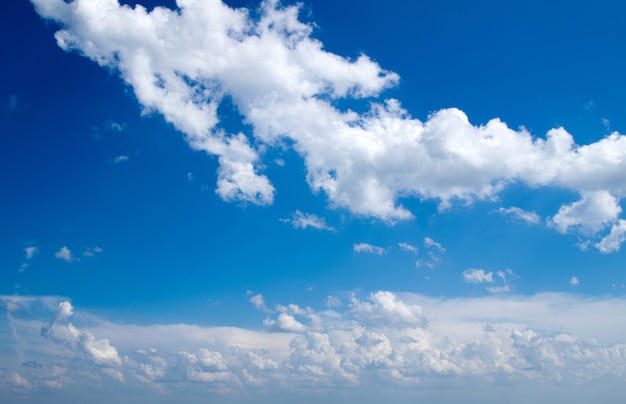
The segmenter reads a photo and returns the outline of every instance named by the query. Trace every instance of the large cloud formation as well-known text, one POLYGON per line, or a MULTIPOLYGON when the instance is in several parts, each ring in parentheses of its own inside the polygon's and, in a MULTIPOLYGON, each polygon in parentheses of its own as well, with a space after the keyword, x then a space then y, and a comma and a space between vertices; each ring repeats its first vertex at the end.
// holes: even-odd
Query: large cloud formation
POLYGON ((303 157, 307 171, 307 181, 312 191, 325 193, 332 207, 348 208, 353 214, 376 217, 389 222, 413 218, 413 214, 398 202, 398 197, 436 198, 444 208, 455 200, 471 201, 494 198, 505 185, 516 182, 532 187, 557 186, 581 193, 581 201, 561 208, 553 222, 558 231, 579 230, 593 233, 612 226, 610 238, 595 244, 603 253, 617 250, 625 234, 615 205, 626 192, 626 136, 614 133, 592 144, 578 145, 564 128, 551 129, 545 138, 535 138, 526 129, 513 130, 497 118, 475 127, 461 110, 452 108, 433 113, 425 122, 412 118, 396 99, 377 99, 383 91, 397 84, 399 77, 362 54, 354 61, 323 50, 323 44, 312 37, 312 26, 299 21, 296 6, 281 7, 276 0, 263 1, 257 14, 245 9, 232 9, 219 0, 177 0, 177 11, 158 6, 148 13, 145 7, 120 5, 117 0, 31 0, 42 17, 56 21, 63 27, 55 35, 59 46, 68 51, 77 51, 105 67, 119 72, 146 111, 157 111, 185 135, 190 146, 220 157, 216 192, 225 200, 240 200, 263 205, 273 203, 275 188, 263 172, 262 151, 270 147, 290 145, 303 157), (252 128, 252 134, 224 132, 215 111, 227 96, 252 128), (339 107, 336 100, 369 98, 371 108, 363 114, 339 107))
POLYGON ((204 387, 212 394, 236 396, 242 392, 270 394, 277 391, 308 395, 314 390, 331 392, 372 391, 388 388, 412 391, 435 388, 444 380, 447 387, 468 385, 477 388, 532 385, 534 390, 548 387, 562 389, 606 383, 605 398, 610 397, 626 376, 626 349, 623 320, 626 304, 623 298, 586 298, 558 293, 529 296, 493 296, 473 298, 443 299, 408 293, 377 291, 363 297, 354 295, 336 299, 342 308, 318 310, 293 304, 275 306, 275 311, 261 310, 266 331, 234 327, 211 327, 188 324, 118 324, 76 310, 67 299, 52 297, 0 296, 0 302, 5 308, 20 362, 16 363, 8 351, 0 354, 5 370, 0 369, 0 394, 20 389, 24 395, 61 390, 78 383, 86 389, 100 389, 103 383, 109 383, 111 392, 124 388, 133 388, 177 397, 180 393, 204 387))

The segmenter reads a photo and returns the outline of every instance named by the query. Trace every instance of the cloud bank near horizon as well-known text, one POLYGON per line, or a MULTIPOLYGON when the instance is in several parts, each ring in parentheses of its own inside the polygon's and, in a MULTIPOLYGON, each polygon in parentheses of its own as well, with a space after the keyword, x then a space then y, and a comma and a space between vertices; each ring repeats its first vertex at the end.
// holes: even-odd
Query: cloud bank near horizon
POLYGON ((262 393, 278 388, 294 394, 305 394, 313 388, 323 391, 359 389, 373 390, 390 386, 401 390, 432 387, 443 381, 455 386, 469 385, 486 387, 532 385, 538 388, 553 386, 564 388, 605 383, 618 386, 626 376, 626 347, 621 320, 626 312, 626 301, 622 298, 591 298, 559 293, 547 293, 530 296, 500 295, 451 299, 434 298, 416 294, 378 291, 365 296, 333 296, 333 307, 320 310, 295 304, 275 304, 273 310, 251 303, 265 316, 264 327, 212 327, 190 324, 121 324, 97 317, 77 309, 64 297, 1 296, 0 301, 4 307, 17 355, 4 363, 14 369, 0 370, 0 386, 15 393, 59 391, 79 383, 89 386, 111 383, 119 387, 142 389, 167 395, 203 385, 214 394, 232 393, 242 389, 262 393))

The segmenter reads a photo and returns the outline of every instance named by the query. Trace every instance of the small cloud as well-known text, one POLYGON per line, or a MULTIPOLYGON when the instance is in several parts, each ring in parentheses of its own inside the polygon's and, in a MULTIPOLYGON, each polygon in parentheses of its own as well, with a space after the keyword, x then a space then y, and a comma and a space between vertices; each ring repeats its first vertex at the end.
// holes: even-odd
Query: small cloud
POLYGON ((511 291, 511 286, 508 277, 517 277, 510 268, 503 271, 491 272, 487 272, 482 269, 470 269, 463 272, 463 278, 466 283, 478 284, 489 283, 487 284, 501 283, 501 285, 497 285, 489 286, 484 289, 491 293, 505 293, 511 291))
POLYGON ((293 315, 286 313, 281 313, 276 320, 265 319, 262 323, 271 330, 279 332, 301 332, 306 331, 306 327, 301 323, 295 319, 293 315))
POLYGON ((435 241, 431 238, 429 237, 425 237, 424 240, 424 246, 428 248, 434 248, 438 250, 443 253, 447 250, 439 243, 435 241))
POLYGON ((56 252, 55 253, 55 257, 61 259, 65 260, 66 262, 70 263, 76 260, 76 259, 72 254, 70 249, 65 246, 63 246, 56 252))
POLYGON ((340 307, 343 305, 340 299, 334 296, 327 296, 326 300, 325 301, 326 306, 330 308, 340 307))
POLYGON ((285 166, 285 161, 282 159, 278 158, 273 161, 277 164, 277 165, 281 167, 285 166))
POLYGON ((529 224, 538 224, 541 220, 539 216, 534 212, 526 211, 522 209, 517 207, 513 207, 507 208, 500 207, 497 211, 503 215, 511 217, 516 220, 520 220, 529 224))
POLYGON ((24 248, 25 255, 25 259, 28 260, 32 259, 34 255, 38 252, 38 248, 34 246, 32 246, 24 248))
POLYGON ((188 172, 187 175, 187 179, 189 182, 193 182, 194 181, 194 177, 192 173, 190 172, 188 172))
POLYGON ((463 278, 466 283, 494 283, 493 276, 493 272, 486 272, 482 269, 470 269, 463 272, 463 278))
POLYGON ((10 110, 14 110, 17 109, 18 105, 18 102, 17 95, 13 94, 8 97, 8 105, 7 105, 10 110))
POLYGON ((88 257, 92 257, 97 253, 101 253, 103 250, 99 247, 95 246, 97 247, 90 248, 86 248, 84 252, 83 251, 83 256, 88 257))
POLYGON ((112 163, 117 164, 124 162, 130 159, 129 158, 127 155, 120 155, 111 160, 112 163))
POLYGON ((510 291, 511 289, 509 285, 508 284, 506 285, 490 287, 488 287, 485 289, 491 293, 497 294, 498 293, 506 293, 510 291))
MULTIPOLYGON (((267 307, 264 298, 262 294, 255 294, 257 295, 252 295, 249 300, 255 307, 256 308, 262 311, 269 313, 273 312, 272 310, 267 307)), ((249 296, 253 292, 249 291, 248 291, 249 296)))
POLYGON ((328 226, 324 218, 321 218, 314 214, 307 214, 297 210, 292 214, 290 219, 280 219, 281 222, 286 223, 290 223, 294 229, 305 229, 309 227, 319 230, 335 231, 334 227, 328 226))
POLYGON ((601 121, 603 125, 606 129, 610 131, 611 129, 611 125, 609 119, 605 118, 602 118, 601 121))
POLYGON ((367 243, 359 243, 353 245, 353 251, 357 253, 370 253, 378 255, 382 255, 386 253, 385 249, 381 247, 371 245, 367 243))
POLYGON ((403 242, 402 242, 397 245, 399 246, 401 250, 414 253, 415 254, 417 254, 419 252, 418 248, 410 244, 403 242))
POLYGON ((600 252, 607 254, 616 252, 620 250, 621 245, 626 239, 626 220, 621 219, 612 226, 610 233, 594 245, 600 252))
POLYGON ((578 281, 577 277, 573 276, 570 280, 570 282, 569 280, 570 285, 575 286, 579 284, 579 279, 578 281))
POLYGON ((125 127, 125 125, 124 124, 120 124, 116 122, 112 121, 108 121, 105 126, 108 129, 112 131, 119 132, 123 131, 125 127))

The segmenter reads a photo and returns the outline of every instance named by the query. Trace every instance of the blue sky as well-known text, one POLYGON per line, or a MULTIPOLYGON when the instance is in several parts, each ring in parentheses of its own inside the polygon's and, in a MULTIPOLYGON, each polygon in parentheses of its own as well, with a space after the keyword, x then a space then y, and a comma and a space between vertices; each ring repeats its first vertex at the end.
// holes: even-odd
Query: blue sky
POLYGON ((3 63, 1 87, 0 301, 6 314, 0 322, 0 397, 7 402, 96 400, 104 394, 124 400, 172 402, 184 393, 190 403, 212 397, 221 402, 337 401, 389 399, 494 402, 620 400, 626 375, 624 243, 626 228, 621 198, 626 194, 626 95, 624 43, 626 6, 617 1, 507 4, 491 1, 414 2, 308 1, 301 4, 187 0, 131 3, 112 0, 36 0, 13 2, 1 18, 3 63))

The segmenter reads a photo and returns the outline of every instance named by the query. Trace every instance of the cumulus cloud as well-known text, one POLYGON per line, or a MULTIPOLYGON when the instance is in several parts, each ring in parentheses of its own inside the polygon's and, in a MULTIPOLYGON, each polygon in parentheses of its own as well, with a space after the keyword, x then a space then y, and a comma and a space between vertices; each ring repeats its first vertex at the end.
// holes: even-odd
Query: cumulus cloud
MULTIPOLYGON (((397 84, 400 78, 363 55, 352 60, 323 50, 323 44, 312 37, 313 27, 298 20, 297 6, 282 7, 275 1, 263 2, 258 13, 230 8, 220 1, 180 0, 177 11, 158 6, 148 13, 142 6, 129 7, 112 0, 32 0, 40 16, 57 21, 64 27, 55 34, 58 45, 67 51, 76 51, 105 67, 116 70, 132 89, 146 112, 156 111, 183 133, 191 147, 218 156, 217 193, 224 199, 265 205, 273 202, 275 188, 263 171, 263 149, 288 143, 305 159, 306 180, 313 191, 325 193, 331 206, 346 208, 357 215, 376 217, 391 223, 412 218, 413 214, 398 202, 399 196, 439 200, 442 210, 456 200, 467 202, 494 198, 508 183, 521 183, 532 187, 555 186, 582 193, 581 203, 563 206, 553 219, 554 227, 563 233, 574 227, 593 233, 616 219, 615 198, 626 195, 626 136, 615 133, 588 145, 578 145, 564 128, 549 129, 545 137, 534 137, 526 129, 513 130, 497 117, 482 125, 473 125, 463 111, 453 108, 433 112, 425 122, 414 118, 394 99, 379 99, 381 92, 397 84), (223 132, 216 110, 227 95, 252 129, 250 134, 223 132), (370 109, 363 113, 339 109, 334 101, 340 98, 356 99, 371 96, 370 109)), ((507 212, 518 217, 521 211, 507 212)), ((521 218, 536 220, 525 214, 521 218)))
POLYGON ((10 309, 8 319, 27 358, 24 366, 12 367, 13 360, 5 360, 11 352, 2 352, 4 370, 0 368, 0 388, 58 386, 80 382, 83 389, 101 389, 102 376, 121 385, 160 390, 171 396, 203 386, 218 386, 225 391, 286 391, 310 394, 312 388, 345 393, 347 388, 362 391, 385 389, 437 389, 443 376, 448 383, 470 383, 474 388, 491 386, 495 378, 511 386, 536 388, 573 385, 590 386, 600 382, 608 389, 621 383, 625 375, 626 345, 623 322, 626 301, 619 297, 586 298, 574 295, 549 293, 526 296, 490 295, 485 297, 444 299, 409 293, 383 291, 371 292, 365 299, 353 294, 348 304, 317 311, 294 304, 280 305, 278 317, 263 321, 268 331, 258 331, 237 327, 210 327, 187 324, 143 325, 120 323, 77 312, 69 301, 51 297, 0 296, 1 306, 10 309), (42 313, 53 319, 42 327, 42 313))
POLYGON ((470 283, 493 283, 494 281, 493 276, 493 272, 486 272, 482 269, 470 269, 463 272, 463 278, 465 282, 470 283))
POLYGON ((621 245, 626 239, 626 220, 621 219, 611 227, 610 233, 594 245, 603 253, 610 253, 614 252, 619 251, 621 245))
POLYGON ((72 254, 71 250, 67 247, 63 246, 56 252, 55 253, 55 257, 63 260, 69 263, 70 263, 76 260, 76 259, 72 254))
POLYGON ((372 245, 367 243, 357 243, 353 244, 353 251, 356 253, 368 253, 378 255, 382 255, 386 253, 386 249, 381 247, 372 245))
POLYGON ((95 364, 99 366, 116 367, 121 365, 122 361, 118 354, 117 349, 111 345, 108 339, 96 339, 93 333, 87 330, 81 330, 77 328, 71 323, 66 321, 73 315, 73 307, 69 301, 63 301, 59 305, 53 320, 48 327, 42 327, 41 331, 41 335, 54 341, 60 343, 65 344, 78 354, 82 354, 95 364))
POLYGON ((551 220, 551 225, 555 227, 560 233, 565 233, 572 229, 586 235, 593 235, 616 221, 622 210, 619 204, 619 199, 602 189, 601 191, 588 192, 583 194, 580 200, 568 205, 563 205, 555 216, 551 220))
POLYGON ((252 304, 258 309, 267 312, 273 312, 266 305, 265 300, 262 294, 254 294, 250 291, 248 291, 248 294, 251 295, 250 299, 249 299, 252 304))
POLYGON ((511 207, 507 208, 501 207, 497 211, 502 214, 527 223, 530 224, 536 224, 540 223, 541 219, 535 212, 526 211, 518 207, 511 207))
POLYGON ((289 219, 281 219, 282 222, 289 223, 296 229, 305 229, 310 227, 314 229, 321 230, 334 231, 335 229, 327 224, 325 219, 318 216, 314 214, 303 213, 297 209, 289 219))
POLYGON ((570 280, 570 285, 575 286, 577 286, 579 283, 579 281, 577 277, 573 276, 570 280))

